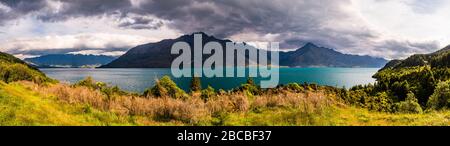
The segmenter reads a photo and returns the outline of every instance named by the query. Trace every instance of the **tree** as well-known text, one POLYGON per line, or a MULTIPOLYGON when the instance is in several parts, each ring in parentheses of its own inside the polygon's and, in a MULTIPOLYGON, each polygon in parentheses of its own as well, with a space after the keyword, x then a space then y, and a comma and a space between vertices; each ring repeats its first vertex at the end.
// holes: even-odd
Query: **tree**
POLYGON ((411 93, 406 94, 408 95, 407 96, 406 100, 399 103, 398 103, 396 107, 397 107, 396 111, 398 112, 405 113, 422 113, 423 111, 417 99, 414 94, 414 93, 409 92, 411 93))
POLYGON ((402 82, 396 82, 392 85, 391 90, 394 94, 395 95, 397 96, 399 101, 402 101, 406 99, 407 95, 409 92, 410 88, 408 82, 409 81, 404 81, 402 82))
POLYGON ((207 88, 201 91, 201 98, 206 101, 207 100, 214 96, 215 96, 216 92, 215 94, 215 89, 210 86, 207 87, 207 88))
POLYGON ((153 95, 157 97, 164 97, 166 96, 177 99, 186 97, 186 93, 176 85, 176 83, 171 80, 169 76, 165 76, 158 80, 157 79, 155 86, 149 89, 148 89, 144 92, 144 96, 148 97, 151 95, 153 95))
POLYGON ((247 84, 251 85, 255 85, 254 81, 252 77, 249 77, 246 82, 247 84))
POLYGON ((450 107, 450 79, 449 81, 443 82, 438 83, 434 92, 430 97, 427 103, 428 108, 435 109, 440 109, 448 107, 450 107))
POLYGON ((202 89, 201 85, 201 81, 199 77, 193 77, 191 81, 191 91, 193 92, 200 91, 202 89))

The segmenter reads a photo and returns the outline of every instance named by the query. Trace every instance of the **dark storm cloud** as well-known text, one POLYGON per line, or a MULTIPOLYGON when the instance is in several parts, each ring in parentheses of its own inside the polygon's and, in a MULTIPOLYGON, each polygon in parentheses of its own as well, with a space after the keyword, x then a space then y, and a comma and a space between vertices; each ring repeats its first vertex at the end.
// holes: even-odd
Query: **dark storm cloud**
POLYGON ((47 1, 43 0, 1 0, 0 2, 6 6, 7 6, 12 9, 15 13, 25 14, 30 12, 39 10, 46 7, 47 5, 47 1))
POLYGON ((114 14, 118 12, 127 12, 131 6, 131 2, 128 0, 53 0, 61 3, 61 8, 56 12, 45 13, 38 16, 39 19, 46 21, 59 21, 68 19, 76 17, 86 17, 104 15, 109 15, 114 14))
POLYGON ((374 51, 384 52, 387 53, 391 53, 385 55, 395 56, 399 58, 403 58, 408 56, 410 56, 406 54, 421 54, 430 53, 438 50, 439 48, 439 43, 437 42, 430 42, 418 43, 406 41, 398 41, 388 40, 390 41, 386 41, 381 44, 374 47, 374 51))
MULTIPOLYGON (((380 34, 370 28, 356 15, 345 8, 352 4, 351 0, 237 0, 221 0, 217 1, 201 0, 141 0, 136 4, 129 0, 49 0, 53 2, 58 1, 61 5, 60 9, 56 12, 51 9, 44 9, 45 5, 50 8, 49 3, 43 0, 37 0, 27 3, 23 1, 1 0, 6 6, 10 7, 20 16, 35 11, 42 10, 36 17, 44 21, 62 21, 73 18, 80 17, 113 16, 121 20, 117 27, 128 29, 157 29, 164 25, 166 25, 183 33, 188 33, 202 31, 222 38, 241 34, 250 33, 262 35, 269 34, 276 34, 275 41, 281 41, 281 48, 297 49, 307 42, 312 42, 324 47, 335 48, 340 51, 381 56, 393 58, 417 51, 437 49, 436 43, 413 43, 405 41, 388 40, 377 42, 372 40, 380 40, 380 34), (391 54, 383 54, 386 48, 390 48, 391 54), (168 22, 166 23, 152 18, 152 16, 168 22)), ((0 13, 0 18, 12 17, 0 13)), ((425 3, 420 7, 425 7, 429 5, 425 3)))
POLYGON ((43 0, 0 0, 0 4, 11 10, 7 11, 4 11, 0 10, 0 25, 1 25, 7 21, 15 19, 32 12, 38 11, 48 6, 47 1, 43 0))
POLYGON ((376 33, 362 25, 354 29, 336 29, 332 26, 334 22, 346 21, 354 16, 343 10, 342 6, 351 4, 350 0, 320 0, 243 0, 212 1, 198 0, 187 1, 179 0, 168 0, 164 1, 148 1, 140 5, 139 9, 134 9, 135 13, 144 14, 151 14, 163 19, 171 21, 170 26, 186 33, 198 31, 203 31, 219 37, 229 37, 236 34, 249 32, 263 35, 266 34, 280 34, 276 40, 281 42, 281 48, 298 48, 306 42, 313 42, 323 46, 338 48, 354 47, 359 42, 374 38, 378 35, 376 33))

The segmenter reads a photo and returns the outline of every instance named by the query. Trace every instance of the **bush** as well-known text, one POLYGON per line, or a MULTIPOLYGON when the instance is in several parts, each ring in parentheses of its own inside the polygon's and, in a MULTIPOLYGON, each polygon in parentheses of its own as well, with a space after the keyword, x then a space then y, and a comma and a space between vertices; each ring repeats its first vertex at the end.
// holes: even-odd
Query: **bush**
POLYGON ((239 91, 241 91, 245 93, 249 96, 260 95, 262 92, 261 88, 255 84, 254 83, 253 78, 248 78, 245 84, 242 84, 240 88, 239 87, 239 91))
POLYGON ((406 100, 396 104, 396 111, 402 113, 422 113, 423 111, 417 99, 414 94, 410 92, 410 93, 407 94, 407 96, 406 100))
POLYGON ((402 101, 406 99, 407 98, 407 94, 410 92, 409 85, 407 81, 402 81, 404 82, 396 82, 392 85, 391 89, 395 96, 396 95, 398 97, 398 101, 402 101))
POLYGON ((299 85, 300 84, 294 83, 289 83, 288 85, 287 83, 287 88, 290 90, 297 92, 301 92, 304 91, 304 88, 299 85))
POLYGON ((202 89, 201 85, 201 81, 199 77, 193 77, 191 81, 191 91, 193 92, 200 91, 202 89))
POLYGON ((84 79, 74 84, 74 86, 80 86, 87 87, 91 89, 99 89, 99 87, 97 86, 101 86, 100 83, 98 84, 96 82, 91 76, 89 76, 84 79))
POLYGON ((370 110, 384 112, 391 112, 392 110, 392 101, 389 97, 389 95, 385 92, 381 92, 379 93, 378 93, 374 96, 370 96, 366 99, 366 103, 365 106, 370 110))
POLYGON ((37 70, 35 70, 26 65, 17 63, 9 63, 1 62, 0 60, 0 81, 3 81, 7 83, 24 80, 28 81, 32 81, 36 83, 42 83, 52 81, 51 79, 47 78, 44 74, 37 70))
POLYGON ((113 95, 128 95, 128 93, 122 90, 117 86, 113 86, 111 87, 106 84, 107 83, 99 82, 95 81, 92 77, 88 76, 88 77, 78 82, 73 85, 75 87, 86 87, 92 90, 97 90, 106 95, 107 97, 107 99, 111 99, 115 96, 113 95))
POLYGON ((158 97, 169 97, 177 99, 186 97, 187 96, 185 92, 177 86, 175 82, 171 80, 169 76, 165 76, 158 80, 157 79, 155 86, 149 89, 148 89, 144 92, 144 96, 146 97, 150 97, 152 95, 158 97))
POLYGON ((253 78, 249 77, 246 82, 246 83, 251 85, 255 85, 253 78))
POLYGON ((450 81, 445 81, 447 82, 442 82, 438 83, 434 92, 430 97, 427 103, 427 107, 431 109, 439 109, 446 108, 450 106, 450 81))
POLYGON ((206 101, 212 97, 216 95, 214 88, 213 88, 210 86, 207 87, 207 88, 201 91, 201 98, 205 101, 206 101))

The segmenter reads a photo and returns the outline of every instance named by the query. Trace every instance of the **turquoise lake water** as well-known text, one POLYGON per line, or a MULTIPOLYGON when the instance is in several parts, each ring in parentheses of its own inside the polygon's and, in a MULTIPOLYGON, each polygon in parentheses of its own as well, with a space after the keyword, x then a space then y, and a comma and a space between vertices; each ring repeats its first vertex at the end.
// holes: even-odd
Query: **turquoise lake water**
MULTIPOLYGON (((89 76, 93 77, 95 80, 105 82, 111 85, 116 85, 125 90, 136 92, 143 92, 145 89, 154 85, 156 79, 166 75, 171 76, 171 70, 169 69, 158 68, 144 69, 95 69, 73 68, 48 68, 44 69, 39 69, 52 78, 57 79, 63 82, 74 83, 89 76)), ((294 82, 299 83, 316 83, 322 85, 326 85, 340 87, 344 86, 348 88, 356 85, 363 84, 373 83, 376 81, 371 76, 376 73, 379 68, 280 68, 280 84, 285 84, 294 82)), ((216 89, 224 89, 226 90, 234 88, 245 82, 247 78, 201 78, 202 84, 204 86, 210 85, 216 89)), ((172 78, 183 90, 188 90, 190 85, 190 78, 172 78)), ((259 83, 260 78, 255 78, 255 83, 259 83)))

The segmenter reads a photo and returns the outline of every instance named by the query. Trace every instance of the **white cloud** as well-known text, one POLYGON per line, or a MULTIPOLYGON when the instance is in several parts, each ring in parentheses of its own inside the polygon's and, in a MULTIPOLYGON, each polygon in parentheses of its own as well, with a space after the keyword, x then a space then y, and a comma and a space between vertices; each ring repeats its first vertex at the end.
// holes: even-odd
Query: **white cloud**
POLYGON ((450 26, 450 14, 448 10, 450 9, 450 1, 435 0, 427 1, 419 0, 421 1, 413 0, 399 0, 395 1, 391 0, 354 0, 354 1, 362 16, 366 21, 385 35, 398 39, 406 39, 412 41, 431 41, 435 40, 440 42, 440 48, 450 44, 450 29, 447 28, 450 26), (415 9, 421 9, 419 12, 415 9), (430 13, 423 13, 428 12, 430 13))

